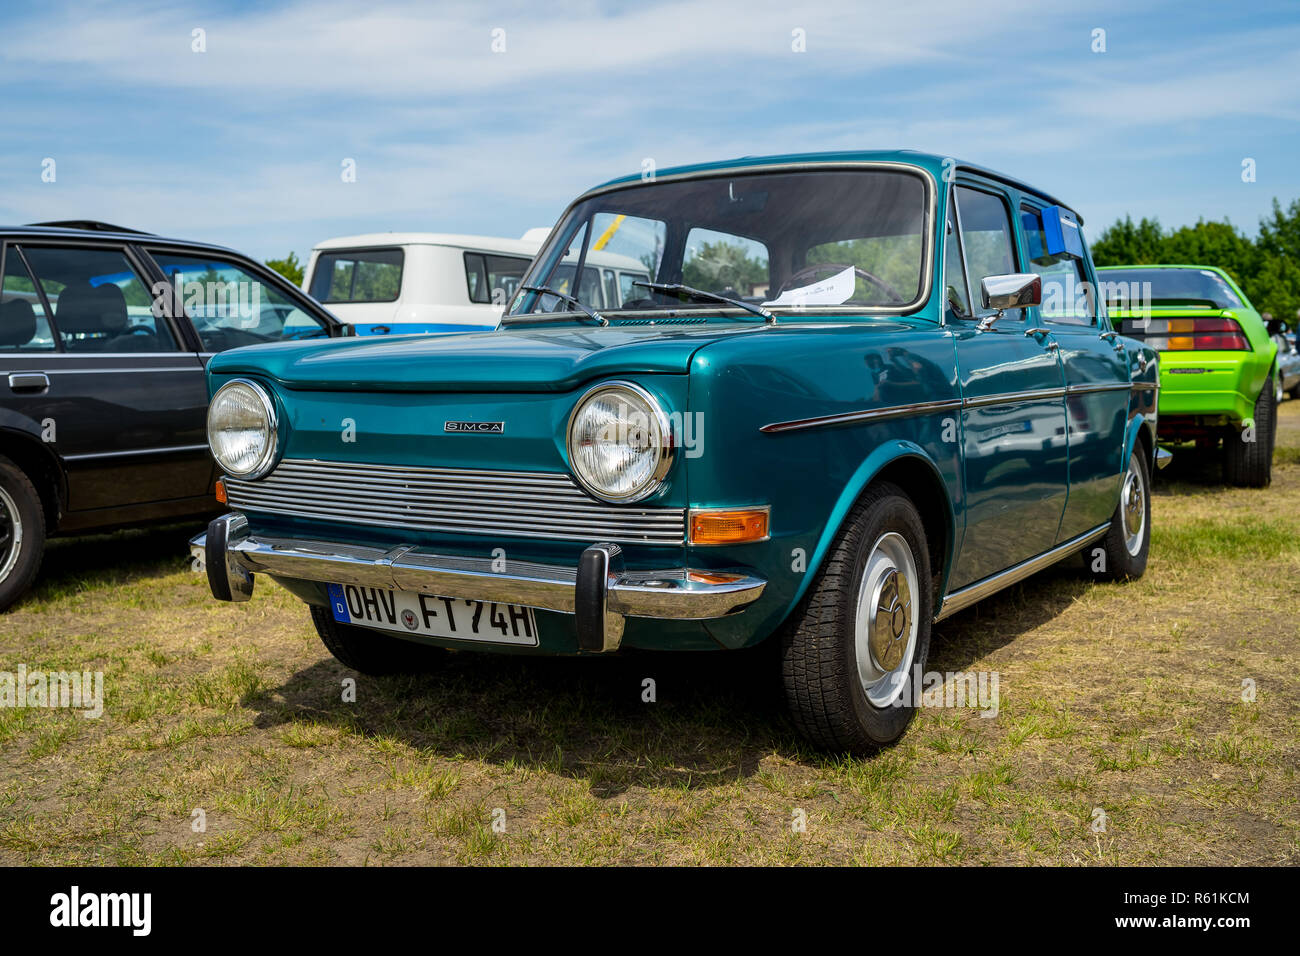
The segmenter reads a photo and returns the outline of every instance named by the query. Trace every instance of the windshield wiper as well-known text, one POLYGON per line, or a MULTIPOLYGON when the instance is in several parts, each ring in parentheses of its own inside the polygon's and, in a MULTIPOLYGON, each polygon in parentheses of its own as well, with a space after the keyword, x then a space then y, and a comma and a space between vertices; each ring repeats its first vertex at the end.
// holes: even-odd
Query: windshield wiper
POLYGON ((739 299, 677 283, 665 283, 634 281, 633 285, 647 288, 653 291, 663 292, 692 298, 708 300, 731 305, 763 318, 769 323, 775 323, 775 315, 761 306, 754 305, 739 299))
POLYGON ((523 285, 521 289, 538 293, 551 295, 574 306, 604 327, 609 324, 608 320, 598 312, 575 297, 546 286, 523 285))

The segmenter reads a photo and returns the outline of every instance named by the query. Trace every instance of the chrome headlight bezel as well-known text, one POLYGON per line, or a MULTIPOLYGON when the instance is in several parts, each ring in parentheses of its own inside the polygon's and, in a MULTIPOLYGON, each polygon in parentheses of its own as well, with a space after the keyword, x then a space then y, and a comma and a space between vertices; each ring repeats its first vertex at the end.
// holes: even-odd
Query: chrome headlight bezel
POLYGON ((566 448, 570 471, 580 486, 598 500, 616 504, 640 502, 661 490, 674 459, 674 435, 671 420, 653 394, 636 383, 622 380, 609 380, 601 383, 585 391, 574 404, 566 423, 566 448), (588 475, 584 474, 575 451, 575 424, 580 413, 591 400, 608 392, 617 392, 630 399, 629 405, 642 404, 648 413, 647 420, 653 432, 651 447, 658 457, 654 468, 641 484, 626 494, 613 494, 598 486, 588 475))
POLYGON ((237 378, 224 383, 214 394, 209 406, 207 418, 207 436, 210 452, 223 472, 231 477, 246 480, 255 480, 264 476, 271 471, 278 462, 280 449, 280 424, 274 400, 265 387, 250 379, 237 378), (218 454, 213 441, 214 425, 213 417, 218 408, 218 401, 225 392, 241 387, 251 392, 261 410, 264 421, 265 445, 252 467, 241 471, 231 468, 218 454))

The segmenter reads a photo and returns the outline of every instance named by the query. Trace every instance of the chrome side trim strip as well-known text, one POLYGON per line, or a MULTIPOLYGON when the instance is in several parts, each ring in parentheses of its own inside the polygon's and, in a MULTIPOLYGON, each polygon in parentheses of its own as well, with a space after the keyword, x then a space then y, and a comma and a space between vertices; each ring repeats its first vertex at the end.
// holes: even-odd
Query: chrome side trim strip
POLYGON ((205 443, 197 444, 116 451, 67 455, 62 456, 63 460, 68 461, 99 460, 120 457, 128 457, 161 454, 208 451, 209 446, 205 443))
POLYGON ((761 432, 770 434, 850 423, 887 420, 927 414, 947 410, 955 410, 961 408, 963 403, 960 399, 952 399, 856 411, 820 417, 767 424, 759 428, 761 432))
POLYGON ((930 414, 938 411, 976 408, 1023 402, 1048 400, 1067 396, 1114 391, 1144 391, 1157 387, 1147 383, 1110 383, 1094 385, 1083 385, 996 394, 853 411, 832 415, 772 423, 759 427, 761 432, 771 434, 844 424, 878 421, 930 414))
POLYGON ((1023 402, 1047 400, 1064 397, 1066 393, 1066 388, 1055 388, 1031 390, 1019 392, 1003 393, 963 398, 963 408, 974 408, 985 407, 993 405, 1012 404, 1023 402))
POLYGON ((1082 534, 1052 549, 1011 568, 950 593, 944 598, 940 612, 933 618, 936 622, 970 606, 998 591, 1038 572, 1067 557, 1105 535, 1111 526, 1107 523, 1082 534))

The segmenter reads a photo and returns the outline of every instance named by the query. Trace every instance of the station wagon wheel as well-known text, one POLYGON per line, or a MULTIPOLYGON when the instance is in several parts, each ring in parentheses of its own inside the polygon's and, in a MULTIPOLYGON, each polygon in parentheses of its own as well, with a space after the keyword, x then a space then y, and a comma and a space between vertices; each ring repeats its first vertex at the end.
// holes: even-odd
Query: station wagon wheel
POLYGON ((44 549, 45 533, 44 513, 40 497, 25 473, 12 461, 0 455, 0 612, 5 609, 24 593, 36 575, 44 549))
POLYGON ((912 502, 898 486, 882 483, 872 486, 848 514, 815 579, 782 632, 782 676, 790 713, 798 729, 816 745, 832 751, 866 755, 899 739, 915 713, 914 679, 918 668, 923 671, 929 650, 933 597, 929 548, 921 517, 912 502))
POLYGON ((1119 500, 1108 530, 1100 542, 1088 546, 1083 553, 1085 563, 1097 577, 1107 580, 1138 579, 1146 570, 1150 542, 1150 471, 1144 446, 1139 442, 1133 448, 1121 482, 1119 500))

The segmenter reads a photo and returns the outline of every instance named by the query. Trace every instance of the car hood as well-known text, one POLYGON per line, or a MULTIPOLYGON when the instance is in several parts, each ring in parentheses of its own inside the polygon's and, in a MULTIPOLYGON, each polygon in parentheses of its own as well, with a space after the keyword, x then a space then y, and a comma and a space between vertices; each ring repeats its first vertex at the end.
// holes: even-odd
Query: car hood
POLYGON ((779 333, 781 326, 724 322, 676 328, 662 322, 651 326, 513 328, 481 333, 371 337, 244 347, 212 357, 209 368, 214 375, 246 374, 268 378, 289 389, 381 391, 567 391, 583 382, 609 374, 663 373, 687 374, 693 354, 719 339, 748 335, 779 333))

